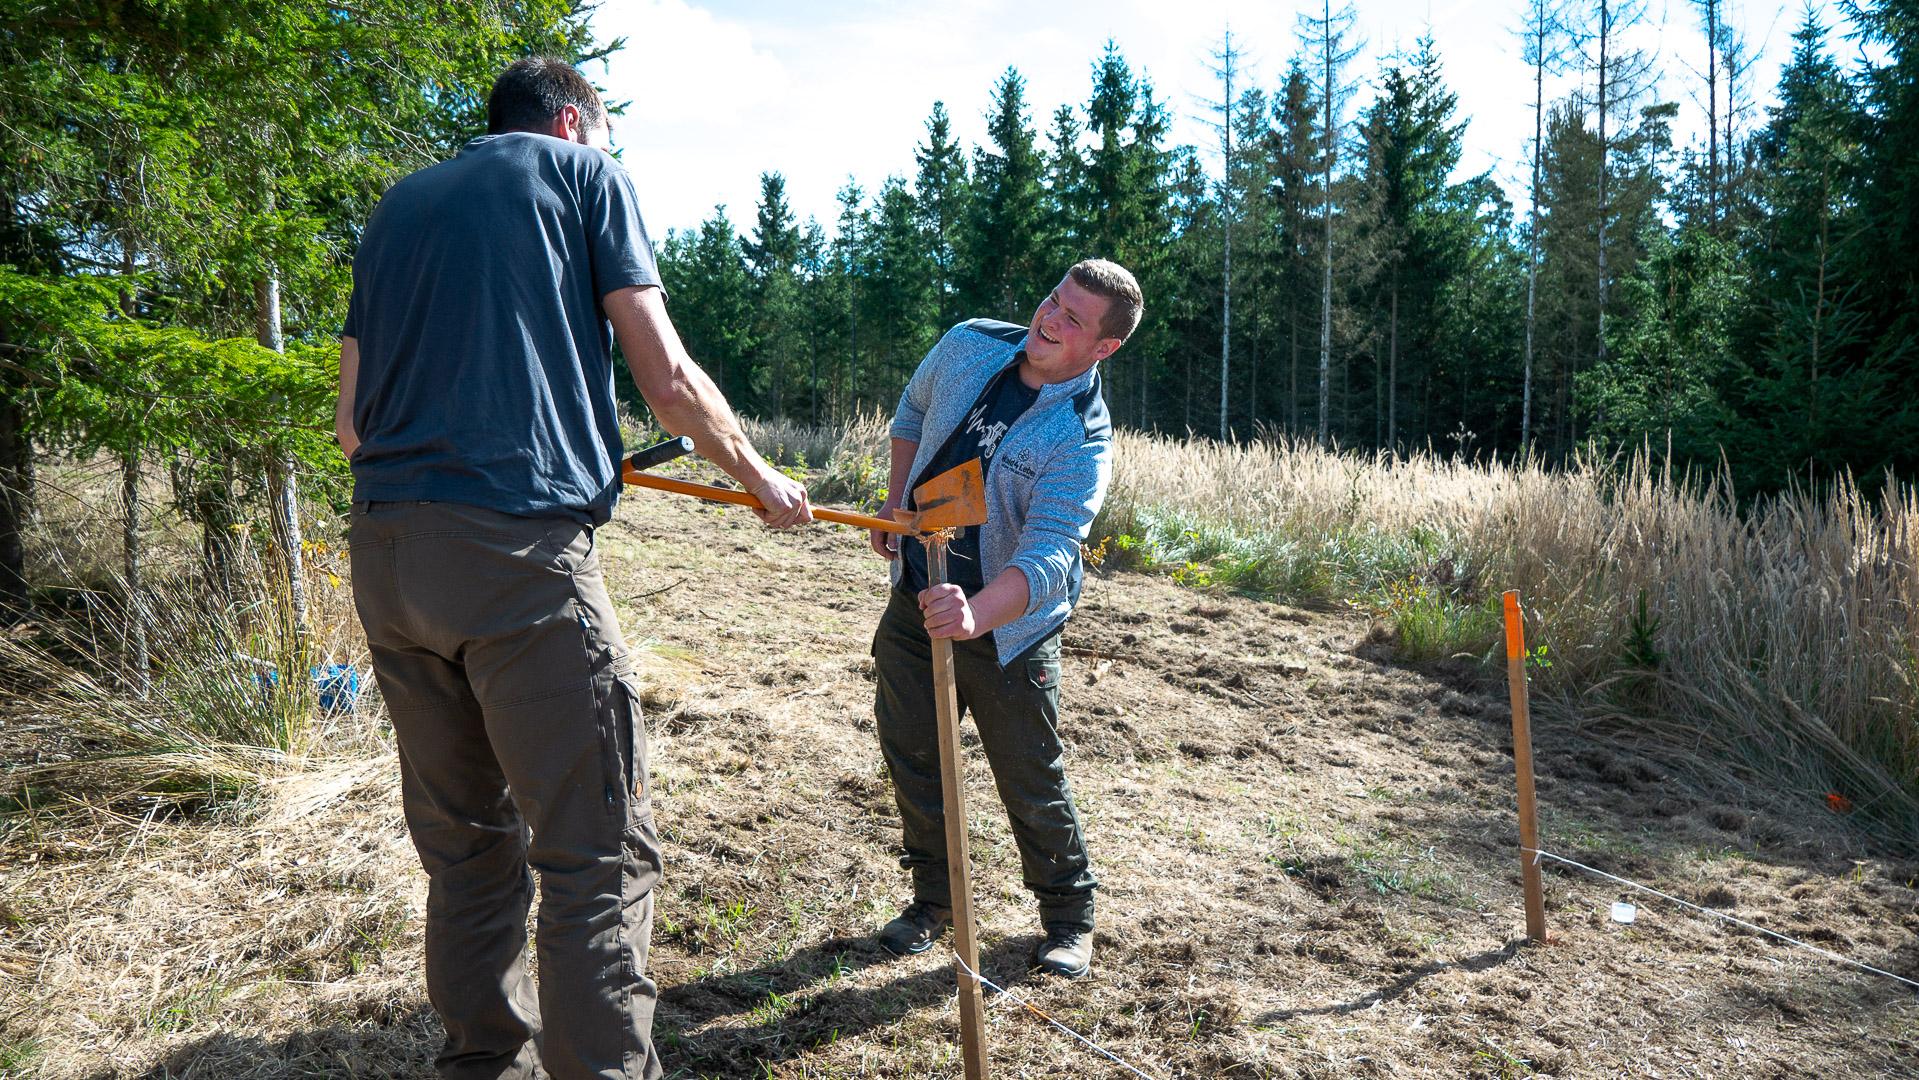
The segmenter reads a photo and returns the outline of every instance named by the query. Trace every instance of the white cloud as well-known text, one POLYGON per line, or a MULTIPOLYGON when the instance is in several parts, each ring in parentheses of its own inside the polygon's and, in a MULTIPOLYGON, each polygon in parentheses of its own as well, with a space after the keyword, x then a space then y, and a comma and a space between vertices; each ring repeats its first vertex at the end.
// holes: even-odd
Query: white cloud
POLYGON ((607 65, 604 81, 609 98, 633 102, 631 114, 619 125, 637 136, 680 125, 740 126, 748 109, 775 99, 789 88, 784 66, 771 52, 756 46, 746 26, 717 19, 712 13, 679 0, 626 0, 600 6, 591 17, 594 34, 600 42, 624 37, 626 45, 607 65))
POLYGON ((712 182, 713 175, 768 167, 757 148, 761 111, 793 92, 786 68, 774 53, 756 44, 748 27, 679 0, 615 0, 598 7, 591 19, 597 41, 626 38, 625 47, 611 57, 603 70, 588 68, 611 102, 628 102, 625 114, 615 120, 614 142, 634 178, 651 227, 662 237, 667 227, 692 225, 726 197, 712 182))

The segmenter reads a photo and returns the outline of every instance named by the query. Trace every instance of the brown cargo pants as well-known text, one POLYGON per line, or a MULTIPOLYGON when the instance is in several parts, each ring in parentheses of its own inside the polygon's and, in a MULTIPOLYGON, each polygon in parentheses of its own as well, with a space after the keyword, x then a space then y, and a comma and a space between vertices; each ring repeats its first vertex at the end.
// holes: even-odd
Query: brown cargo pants
MULTIPOLYGON (((1061 632, 1054 631, 1002 668, 991 635, 953 643, 955 685, 961 711, 970 713, 990 765, 1020 856, 1025 885, 1038 899, 1042 926, 1067 925, 1093 930, 1095 877, 1064 765, 1064 749, 1058 735, 1061 632)), ((918 602, 905 590, 895 587, 876 632, 872 648, 878 683, 875 702, 877 733, 893 784, 902 827, 903 866, 911 875, 915 900, 952 906, 930 640, 918 602)))
POLYGON ((538 1067, 555 1080, 597 1077, 653 1080, 662 1074, 650 1037, 657 990, 644 973, 661 855, 652 817, 643 725, 632 666, 602 580, 590 529, 565 518, 531 519, 446 502, 356 503, 349 528, 354 594, 399 747, 404 817, 429 880, 424 967, 429 997, 447 1032, 436 1066, 448 1080, 532 1080, 538 1067), (526 962, 525 925, 535 886, 530 870, 538 872, 540 893, 535 939, 539 977, 537 1000, 526 962))

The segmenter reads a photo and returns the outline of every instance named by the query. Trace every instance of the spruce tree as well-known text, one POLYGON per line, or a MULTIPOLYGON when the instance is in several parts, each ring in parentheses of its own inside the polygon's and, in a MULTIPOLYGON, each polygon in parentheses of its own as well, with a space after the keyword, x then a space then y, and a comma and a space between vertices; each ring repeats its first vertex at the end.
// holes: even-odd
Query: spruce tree
POLYGON ((952 136, 951 122, 943 102, 936 102, 926 124, 927 140, 913 150, 917 169, 915 192, 917 215, 932 265, 932 286, 936 300, 939 327, 943 330, 959 320, 959 258, 970 193, 964 150, 952 136))
POLYGON ((1542 163, 1546 114, 1544 84, 1548 72, 1557 74, 1564 62, 1565 34, 1558 0, 1528 0, 1521 32, 1523 60, 1532 68, 1534 81, 1534 131, 1529 153, 1531 177, 1528 199, 1531 204, 1527 234, 1527 293, 1525 315, 1525 344, 1519 441, 1522 451, 1530 447, 1533 435, 1533 395, 1535 348, 1537 336, 1537 292, 1540 251, 1540 202, 1542 195, 1542 163))
POLYGON ((1864 447, 1852 463, 1862 475, 1892 466, 1909 477, 1919 465, 1919 396, 1910 392, 1919 382, 1919 0, 1878 0, 1849 8, 1867 38, 1885 50, 1886 60, 1864 74, 1861 119, 1864 126, 1856 184, 1858 242, 1847 242, 1841 260, 1868 315, 1861 331, 1869 339, 1873 364, 1902 400, 1893 418, 1870 433, 1870 448, 1864 447))
POLYGON ((1735 353, 1743 364, 1727 388, 1733 413, 1719 437, 1733 452, 1738 480, 1750 490, 1770 490, 1811 468, 1815 477, 1853 466, 1870 485, 1879 466, 1897 458, 1884 436, 1898 438, 1906 396, 1894 391, 1896 371, 1873 347, 1874 314, 1857 277, 1862 250, 1878 251, 1878 240, 1866 235, 1856 192, 1870 129, 1853 87, 1827 53, 1825 29, 1809 9, 1794 35, 1795 49, 1779 83, 1779 103, 1755 141, 1759 220, 1746 232, 1751 287, 1735 353))
POLYGON ((1294 58, 1275 104, 1270 156, 1271 193, 1275 206, 1278 292, 1285 332, 1287 371, 1286 415, 1288 432, 1297 437, 1302 433, 1300 374, 1302 357, 1317 337, 1318 285, 1314 255, 1320 245, 1315 212, 1322 200, 1319 192, 1321 160, 1327 151, 1318 128, 1312 84, 1298 58, 1294 58))
POLYGON ((775 171, 761 175, 761 195, 756 211, 756 228, 752 236, 740 238, 741 250, 751 274, 753 286, 755 346, 752 365, 756 377, 749 386, 762 412, 774 416, 785 416, 790 376, 804 349, 801 337, 803 322, 797 266, 803 239, 786 197, 784 177, 775 171))
POLYGON ((974 192, 965 239, 961 293, 967 312, 1023 324, 1063 267, 1052 265, 1047 243, 1046 194, 1043 184, 1045 166, 1027 111, 1024 79, 1010 66, 995 86, 993 105, 987 115, 987 132, 992 147, 975 149, 973 170, 974 192))
POLYGON ((935 290, 937 268, 926 247, 915 196, 903 177, 888 177, 878 194, 872 225, 862 331, 872 342, 867 354, 873 358, 865 388, 872 399, 890 406, 917 364, 945 328, 938 325, 938 300, 935 290))
POLYGON ((862 304, 872 262, 872 216, 861 187, 850 179, 835 195, 840 208, 827 258, 828 267, 825 276, 830 285, 827 295, 833 305, 831 317, 841 329, 835 354, 833 386, 836 419, 859 415, 872 398, 868 395, 861 358, 862 344, 870 349, 871 335, 861 335, 862 304))
POLYGON ((708 371, 729 399, 740 400, 755 378, 748 362, 757 346, 752 279, 742 257, 741 239, 737 236, 723 206, 717 206, 696 232, 670 231, 661 250, 661 274, 676 329, 692 358, 708 371))
POLYGON ((1086 181, 1087 165, 1083 141, 1084 127, 1072 106, 1062 105, 1054 111, 1048 136, 1049 150, 1046 159, 1045 237, 1048 247, 1048 263, 1063 268, 1082 258, 1092 240, 1092 203, 1086 181))
MULTIPOLYGON (((1079 191, 1054 191, 1063 211, 1080 214, 1075 259, 1094 256, 1116 260, 1134 273, 1148 296, 1170 296, 1165 255, 1175 234, 1168 201, 1172 157, 1163 145, 1170 121, 1165 105, 1156 99, 1150 84, 1136 77, 1114 43, 1110 42, 1094 68, 1094 87, 1086 108, 1086 130, 1095 140, 1082 159, 1076 146, 1060 157, 1055 172, 1063 180, 1077 173, 1079 191)), ((1167 346, 1165 323, 1157 307, 1149 302, 1146 319, 1122 360, 1110 366, 1108 399, 1116 414, 1138 425, 1146 422, 1153 364, 1167 346)), ((1060 117, 1063 136, 1070 118, 1060 117)))

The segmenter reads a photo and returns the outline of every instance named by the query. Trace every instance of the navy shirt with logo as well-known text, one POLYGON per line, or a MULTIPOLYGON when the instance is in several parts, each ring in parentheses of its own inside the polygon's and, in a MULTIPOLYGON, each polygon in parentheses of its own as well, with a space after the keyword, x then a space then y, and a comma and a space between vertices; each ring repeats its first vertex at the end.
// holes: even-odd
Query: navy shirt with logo
POLYGON ((620 488, 621 441, 615 412, 610 331, 600 300, 613 290, 661 283, 631 178, 620 164, 601 150, 541 134, 520 132, 475 138, 453 158, 405 177, 389 190, 370 216, 354 260, 354 284, 342 335, 357 339, 359 354, 353 419, 362 444, 352 459, 355 501, 444 500, 525 516, 568 516, 595 525, 608 519, 620 488))
MULTIPOLYGON (((998 446, 1013 423, 1037 401, 1040 391, 1025 384, 1018 372, 1026 353, 1016 352, 1013 362, 988 381, 971 409, 917 478, 920 484, 977 458, 984 475, 991 469, 998 446)), ((966 528, 947 545, 947 581, 959 585, 969 598, 984 588, 976 528, 966 528)), ((914 594, 927 588, 929 579, 923 543, 908 537, 902 541, 906 558, 903 585, 914 594)), ((910 492, 905 501, 906 509, 915 509, 910 492)))

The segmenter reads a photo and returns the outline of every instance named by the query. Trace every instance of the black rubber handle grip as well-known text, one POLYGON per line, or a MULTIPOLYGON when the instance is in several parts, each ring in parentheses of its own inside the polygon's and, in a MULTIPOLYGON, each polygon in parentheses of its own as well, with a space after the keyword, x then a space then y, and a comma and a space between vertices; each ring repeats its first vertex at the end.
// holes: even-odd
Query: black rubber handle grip
POLYGON ((667 440, 635 452, 627 459, 627 463, 636 470, 644 471, 691 453, 695 449, 692 438, 684 436, 667 440))

